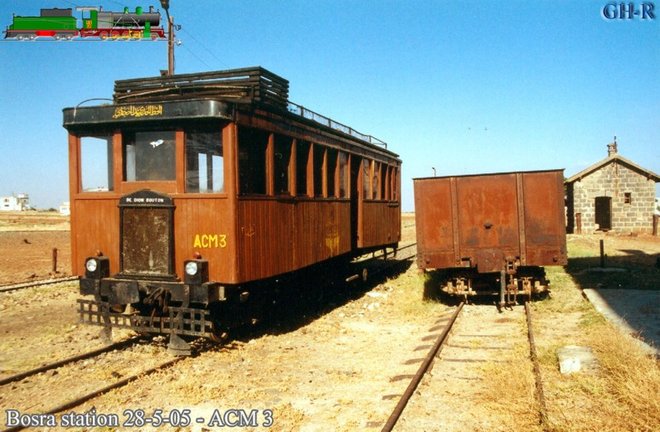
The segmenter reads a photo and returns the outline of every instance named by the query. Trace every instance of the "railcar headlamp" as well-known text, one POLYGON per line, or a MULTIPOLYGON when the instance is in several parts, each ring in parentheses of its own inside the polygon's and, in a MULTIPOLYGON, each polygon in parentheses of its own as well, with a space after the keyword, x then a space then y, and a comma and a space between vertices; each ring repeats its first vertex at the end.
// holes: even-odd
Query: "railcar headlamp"
POLYGON ((85 263, 85 277, 89 279, 101 279, 109 276, 109 258, 102 255, 93 256, 86 258, 85 263))
POLYGON ((87 271, 91 273, 95 272, 98 266, 98 263, 96 259, 94 258, 88 258, 85 265, 87 271))
POLYGON ((208 282, 209 277, 208 268, 208 261, 203 259, 194 259, 190 260, 186 260, 184 263, 184 283, 190 285, 200 285, 204 283, 208 282))
POLYGON ((198 270, 198 265, 196 261, 188 261, 185 266, 185 273, 190 276, 193 276, 197 274, 198 270))

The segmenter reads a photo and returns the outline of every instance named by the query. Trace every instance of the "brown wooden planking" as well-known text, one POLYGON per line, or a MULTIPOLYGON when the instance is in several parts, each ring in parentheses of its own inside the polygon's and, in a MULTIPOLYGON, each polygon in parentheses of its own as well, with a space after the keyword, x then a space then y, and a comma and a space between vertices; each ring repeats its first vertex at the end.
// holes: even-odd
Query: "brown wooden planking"
POLYGON ((85 257, 96 256, 99 251, 110 258, 110 269, 111 273, 119 272, 119 209, 117 205, 119 196, 115 194, 99 197, 97 193, 95 197, 90 195, 90 199, 74 199, 71 204, 72 215, 76 215, 75 223, 71 229, 72 245, 72 268, 73 274, 82 275, 85 271, 85 257))
POLYGON ((238 206, 238 255, 242 258, 238 264, 239 279, 243 281, 263 279, 302 268, 320 261, 350 252, 350 209, 347 202, 306 200, 296 201, 283 201, 272 199, 258 199, 240 198, 238 206))
POLYGON ((394 244, 399 242, 400 238, 400 215, 401 213, 399 205, 381 201, 365 201, 363 204, 363 211, 362 226, 360 230, 362 234, 358 242, 358 247, 363 248, 372 248, 377 246, 394 244))
POLYGON ((183 74, 166 77, 154 77, 115 81, 114 101, 119 102, 140 102, 160 100, 169 100, 204 96, 230 99, 248 103, 255 101, 269 103, 277 106, 286 107, 288 102, 288 81, 260 67, 202 73, 183 74))

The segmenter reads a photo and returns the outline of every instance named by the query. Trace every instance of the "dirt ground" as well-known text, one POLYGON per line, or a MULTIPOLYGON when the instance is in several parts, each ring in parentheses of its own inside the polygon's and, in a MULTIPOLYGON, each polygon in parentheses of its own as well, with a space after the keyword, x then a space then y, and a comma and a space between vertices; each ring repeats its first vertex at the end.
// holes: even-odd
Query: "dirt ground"
MULTIPOLYGON (((322 431, 380 430, 437 334, 439 326, 455 307, 436 302, 421 302, 424 276, 419 274, 413 261, 397 267, 389 276, 362 286, 344 288, 320 298, 293 300, 276 313, 271 322, 237 333, 229 343, 208 349, 166 370, 146 377, 66 412, 84 413, 94 408, 97 414, 116 414, 122 423, 130 418, 132 410, 142 409, 148 417, 163 409, 163 415, 190 412, 191 426, 126 427, 122 430, 224 430, 220 425, 243 421, 244 425, 231 430, 322 431)), ((614 348, 607 337, 618 332, 598 316, 580 294, 581 284, 609 284, 609 276, 581 280, 578 273, 598 261, 599 237, 571 235, 568 242, 571 261, 568 267, 548 270, 554 291, 550 298, 534 305, 538 347, 550 418, 549 431, 626 430, 653 431, 660 423, 660 375, 657 362, 640 354, 623 334, 614 348), (560 375, 555 352, 568 343, 592 346, 604 368, 597 374, 560 375), (645 375, 620 377, 619 364, 627 365, 626 370, 642 369, 645 375), (617 386, 625 381, 633 384, 634 397, 617 386)), ((438 364, 417 395, 427 395, 426 403, 417 403, 395 431, 474 430, 542 430, 536 422, 533 388, 520 309, 499 315, 489 303, 472 306, 459 325, 453 349, 442 354, 447 363, 438 364), (503 355, 497 362, 475 358, 469 347, 503 355), (497 338, 481 343, 489 320, 495 321, 497 338), (451 413, 451 423, 440 423, 435 412, 451 413)), ((76 283, 65 283, 0 294, 0 378, 101 346, 98 328, 78 324, 75 311, 76 283)), ((21 383, 21 396, 15 395, 18 385, 0 387, 0 425, 5 426, 4 410, 40 413, 58 404, 63 395, 71 398, 83 391, 89 383, 80 370, 71 369, 35 378, 33 382, 21 383)), ((610 265, 629 266, 643 276, 650 289, 657 289, 660 270, 654 267, 660 242, 652 237, 606 236, 606 246, 610 265)), ((83 365, 95 380, 112 380, 129 372, 115 363, 149 363, 170 358, 157 342, 114 362, 112 356, 83 365)), ((1 272, 6 272, 6 253, 15 254, 23 237, 47 253, 51 247, 47 237, 34 241, 37 231, 21 231, 13 237, 14 247, 0 246, 1 272)), ((402 225, 404 243, 414 239, 414 215, 404 214, 402 225)), ((14 260, 14 272, 36 268, 25 260, 14 260)), ((43 428, 39 430, 113 430, 106 428, 43 428)), ((128 331, 115 335, 115 340, 129 336, 128 331)), ((630 278, 615 283, 631 284, 630 278)))
POLYGON ((29 280, 36 280, 68 276, 71 270, 69 218, 53 212, 0 212, 0 285, 23 282, 29 280), (57 249, 57 262, 54 270, 53 249, 57 249))

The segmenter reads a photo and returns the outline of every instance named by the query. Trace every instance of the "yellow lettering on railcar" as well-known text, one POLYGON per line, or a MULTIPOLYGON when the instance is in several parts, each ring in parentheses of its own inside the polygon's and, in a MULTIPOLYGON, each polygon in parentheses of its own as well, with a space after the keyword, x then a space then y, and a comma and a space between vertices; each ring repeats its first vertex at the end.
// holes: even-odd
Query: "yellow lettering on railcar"
POLYGON ((227 234, 196 234, 194 238, 193 245, 194 248, 223 248, 227 247, 227 234))
POLYGON ((148 117, 159 116, 163 114, 163 106, 159 104, 157 105, 145 105, 137 106, 133 105, 116 107, 113 116, 114 119, 129 117, 135 118, 148 117))

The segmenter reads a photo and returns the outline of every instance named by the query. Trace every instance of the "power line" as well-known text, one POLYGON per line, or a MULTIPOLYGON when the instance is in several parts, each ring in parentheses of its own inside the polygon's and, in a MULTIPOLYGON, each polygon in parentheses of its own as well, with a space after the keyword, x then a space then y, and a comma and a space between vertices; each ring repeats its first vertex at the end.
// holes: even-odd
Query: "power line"
POLYGON ((182 31, 201 46, 203 48, 215 59, 219 62, 221 66, 224 66, 224 62, 212 51, 204 44, 201 41, 194 37, 194 35, 186 30, 183 26, 180 30, 182 31))

